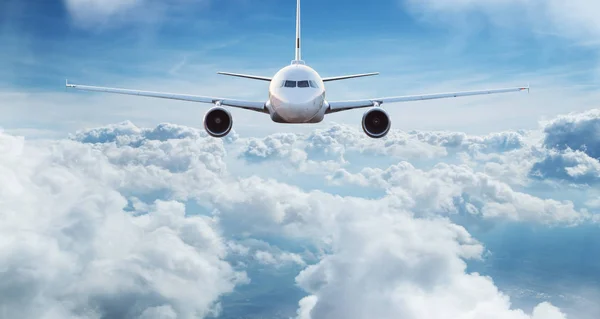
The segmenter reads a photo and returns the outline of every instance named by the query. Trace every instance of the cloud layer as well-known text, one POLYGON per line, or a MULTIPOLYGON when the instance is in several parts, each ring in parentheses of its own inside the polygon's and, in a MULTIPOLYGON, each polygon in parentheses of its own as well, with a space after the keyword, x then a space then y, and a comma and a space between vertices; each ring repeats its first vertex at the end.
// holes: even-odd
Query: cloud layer
POLYGON ((0 175, 4 181, 0 187, 2 234, 0 257, 2 306, 10 317, 30 318, 79 317, 195 318, 215 314, 230 306, 219 301, 242 286, 252 286, 252 276, 247 274, 248 267, 269 267, 273 273, 299 266, 295 281, 307 296, 298 302, 297 318, 398 318, 482 317, 516 319, 567 318, 564 312, 545 300, 530 305, 530 311, 513 307, 510 295, 501 290, 493 278, 467 270, 470 262, 485 262, 490 252, 469 230, 478 225, 517 223, 560 228, 597 222, 588 179, 575 178, 592 174, 599 165, 594 153, 580 145, 598 145, 600 139, 592 134, 600 113, 596 110, 562 117, 547 123, 537 132, 504 132, 481 137, 451 132, 393 132, 383 140, 369 140, 361 131, 338 124, 307 134, 276 134, 262 138, 244 138, 234 134, 226 139, 212 139, 199 129, 166 123, 147 130, 125 122, 75 133, 67 140, 31 141, 4 133, 0 133, 0 175), (550 184, 578 195, 571 198, 553 198, 555 194, 541 191, 550 184), (550 174, 564 169, 566 174, 550 174))

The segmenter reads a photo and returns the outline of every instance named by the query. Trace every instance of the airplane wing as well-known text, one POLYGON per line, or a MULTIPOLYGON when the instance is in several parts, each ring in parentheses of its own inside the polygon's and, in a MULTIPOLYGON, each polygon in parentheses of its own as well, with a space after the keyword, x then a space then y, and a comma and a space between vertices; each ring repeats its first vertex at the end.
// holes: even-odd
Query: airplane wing
POLYGON ((322 81, 325 82, 341 80, 355 78, 369 76, 378 75, 379 73, 380 72, 375 72, 373 73, 356 74, 350 75, 338 76, 332 77, 328 77, 322 78, 322 81))
POLYGON ((421 95, 415 95, 391 97, 377 98, 361 100, 333 101, 329 102, 329 107, 325 114, 338 112, 353 109, 377 106, 386 103, 391 103, 415 101, 457 97, 480 95, 501 93, 516 92, 525 90, 529 91, 529 86, 523 87, 500 89, 496 89, 476 91, 470 91, 449 93, 445 93, 421 95))
POLYGON ((156 92, 133 90, 127 89, 100 87, 83 85, 71 84, 66 81, 66 87, 80 90, 131 95, 177 100, 214 104, 218 104, 238 108, 250 110, 265 113, 269 113, 265 106, 265 102, 255 101, 248 101, 225 98, 179 94, 173 93, 156 92))
POLYGON ((268 77, 252 75, 235 73, 225 72, 217 72, 218 74, 231 76, 238 77, 253 79, 255 80, 270 81, 273 79, 269 77, 268 77))

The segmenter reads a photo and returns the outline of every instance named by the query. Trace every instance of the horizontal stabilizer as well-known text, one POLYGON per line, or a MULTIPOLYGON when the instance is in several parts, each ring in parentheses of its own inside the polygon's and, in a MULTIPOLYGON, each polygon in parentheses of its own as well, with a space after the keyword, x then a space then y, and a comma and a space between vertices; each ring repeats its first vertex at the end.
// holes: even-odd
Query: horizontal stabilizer
POLYGON ((376 72, 372 73, 358 74, 341 76, 331 77, 327 77, 322 79, 323 82, 341 80, 355 78, 361 77, 378 75, 379 73, 380 72, 376 72))
POLYGON ((232 76, 246 78, 258 80, 266 81, 270 81, 273 80, 269 77, 258 76, 252 75, 243 74, 224 72, 218 72, 218 74, 232 76))

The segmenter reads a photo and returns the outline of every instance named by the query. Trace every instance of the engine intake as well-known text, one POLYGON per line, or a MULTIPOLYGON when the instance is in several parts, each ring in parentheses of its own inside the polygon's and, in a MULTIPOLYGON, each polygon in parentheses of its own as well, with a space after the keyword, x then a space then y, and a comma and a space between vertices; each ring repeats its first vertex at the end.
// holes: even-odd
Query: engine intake
POLYGON ((232 117, 229 111, 221 107, 217 106, 212 108, 205 114, 204 119, 204 127, 206 131, 210 136, 219 138, 227 135, 231 131, 232 127, 232 117))
POLYGON ((382 108, 374 107, 364 113, 362 121, 362 126, 363 130, 369 137, 374 138, 381 138, 387 135, 391 127, 391 122, 389 117, 387 113, 382 108))

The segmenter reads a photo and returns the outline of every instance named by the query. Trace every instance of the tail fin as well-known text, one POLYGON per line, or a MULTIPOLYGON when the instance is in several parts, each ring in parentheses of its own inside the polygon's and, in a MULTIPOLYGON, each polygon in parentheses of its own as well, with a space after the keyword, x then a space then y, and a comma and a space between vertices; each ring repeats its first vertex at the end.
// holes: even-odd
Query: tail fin
POLYGON ((301 60, 301 50, 300 41, 301 37, 300 28, 300 0, 297 0, 296 29, 296 43, 295 54, 295 58, 296 62, 301 60))

